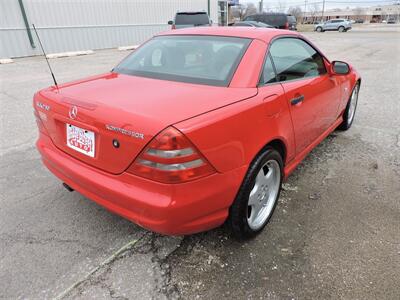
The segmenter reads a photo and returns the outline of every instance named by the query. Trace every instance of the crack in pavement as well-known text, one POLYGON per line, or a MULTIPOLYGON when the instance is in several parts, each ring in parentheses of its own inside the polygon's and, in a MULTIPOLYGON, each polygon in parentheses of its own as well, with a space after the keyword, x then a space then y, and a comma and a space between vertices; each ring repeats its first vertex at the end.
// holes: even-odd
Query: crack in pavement
MULTIPOLYGON (((100 290, 105 291, 111 298, 120 299, 130 299, 129 290, 125 290, 125 294, 121 290, 121 286, 112 284, 119 281, 115 277, 117 273, 121 272, 121 265, 116 264, 117 261, 124 260, 122 265, 129 267, 131 263, 137 261, 137 254, 140 261, 147 261, 153 265, 145 267, 150 271, 152 285, 148 287, 148 299, 178 299, 182 297, 177 284, 173 283, 172 278, 172 265, 170 262, 171 258, 180 253, 181 247, 184 252, 190 251, 192 242, 192 239, 184 237, 177 242, 175 237, 162 236, 156 233, 151 232, 147 232, 137 239, 135 243, 124 251, 120 251, 113 259, 90 272, 83 278, 62 293, 55 299, 61 299, 68 296, 72 298, 81 297, 86 298, 91 292, 95 288, 97 296, 100 290)), ((127 282, 129 287, 129 277, 122 279, 127 282)), ((140 280, 148 282, 145 277, 140 280)), ((131 272, 136 269, 129 269, 131 272)), ((135 271, 140 273, 140 269, 135 271)), ((92 295, 88 297, 96 297, 92 295)))
POLYGON ((90 279, 91 276, 103 268, 110 265, 111 264, 117 260, 121 255, 127 251, 131 250, 145 235, 146 234, 143 235, 137 239, 132 240, 120 248, 105 260, 102 262, 97 266, 91 270, 83 277, 79 280, 74 283, 55 297, 54 298, 55 300, 59 300, 64 298, 68 295, 75 289, 82 285, 85 282, 90 279))

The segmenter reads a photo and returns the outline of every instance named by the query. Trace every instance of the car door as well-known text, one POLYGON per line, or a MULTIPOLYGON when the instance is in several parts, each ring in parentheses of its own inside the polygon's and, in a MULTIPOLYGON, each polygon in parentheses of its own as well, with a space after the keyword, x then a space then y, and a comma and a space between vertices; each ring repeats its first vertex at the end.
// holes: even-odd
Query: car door
POLYGON ((331 25, 330 30, 338 30, 339 26, 339 24, 342 22, 339 20, 332 20, 331 23, 332 21, 331 25))
POLYGON ((324 30, 333 30, 335 25, 334 22, 335 21, 330 20, 326 22, 324 26, 324 30))
POLYGON ((277 74, 277 79, 283 87, 290 110, 294 129, 297 153, 302 151, 320 136, 333 124, 336 119, 340 100, 340 92, 337 81, 328 74, 323 56, 315 49, 303 39, 295 37, 283 37, 273 41, 270 47, 269 52, 277 74))
POLYGON ((295 148, 293 128, 290 113, 288 110, 287 102, 285 92, 281 84, 278 82, 274 66, 273 66, 271 58, 269 54, 267 54, 258 86, 258 96, 260 96, 263 102, 263 106, 265 110, 265 117, 264 121, 268 123, 268 130, 270 130, 279 136, 285 137, 288 148, 287 157, 289 160, 295 156, 295 148))

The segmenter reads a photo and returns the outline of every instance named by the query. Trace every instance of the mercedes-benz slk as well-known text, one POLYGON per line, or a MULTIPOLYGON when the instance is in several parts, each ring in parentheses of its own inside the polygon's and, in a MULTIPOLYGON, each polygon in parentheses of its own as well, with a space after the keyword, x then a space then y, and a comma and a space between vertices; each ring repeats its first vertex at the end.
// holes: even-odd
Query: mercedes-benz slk
POLYGON ((71 190, 75 190, 101 205, 141 226, 160 233, 175 235, 195 233, 228 224, 235 235, 244 238, 255 236, 269 221, 277 204, 282 182, 312 149, 335 129, 349 129, 354 119, 361 79, 352 66, 340 61, 331 61, 306 38, 295 32, 261 28, 226 28, 210 27, 184 29, 166 32, 153 37, 128 56, 110 72, 41 90, 35 94, 33 104, 39 131, 37 146, 45 166, 71 190))

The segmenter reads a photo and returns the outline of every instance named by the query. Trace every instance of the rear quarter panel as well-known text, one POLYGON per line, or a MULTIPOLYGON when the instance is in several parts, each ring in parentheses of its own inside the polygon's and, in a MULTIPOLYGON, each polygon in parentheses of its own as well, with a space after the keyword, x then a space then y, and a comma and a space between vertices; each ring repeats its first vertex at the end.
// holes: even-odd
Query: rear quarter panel
POLYGON ((361 82, 361 78, 360 74, 356 71, 354 67, 350 65, 351 70, 349 74, 345 76, 339 76, 341 81, 341 99, 340 103, 339 108, 340 115, 343 114, 349 100, 351 94, 356 83, 359 81, 361 82))
POLYGON ((280 139, 285 145, 288 151, 287 156, 293 156, 294 145, 292 127, 289 111, 284 104, 279 115, 270 116, 268 113, 268 108, 261 95, 253 97, 179 123, 174 125, 180 130, 196 145, 218 172, 226 172, 244 166, 248 166, 259 151, 270 141, 276 139, 280 139))

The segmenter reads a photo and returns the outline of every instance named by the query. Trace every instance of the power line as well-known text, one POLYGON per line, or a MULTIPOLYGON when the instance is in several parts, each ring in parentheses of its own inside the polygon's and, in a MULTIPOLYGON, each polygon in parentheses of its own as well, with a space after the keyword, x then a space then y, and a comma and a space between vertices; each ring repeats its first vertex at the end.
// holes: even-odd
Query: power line
MULTIPOLYGON (((325 7, 329 6, 330 7, 331 7, 336 4, 340 4, 359 5, 389 5, 391 4, 396 5, 400 4, 400 1, 388 0, 373 0, 353 1, 349 1, 331 0, 327 0, 323 1, 323 0, 311 2, 304 0, 308 2, 306 4, 309 8, 311 5, 323 5, 325 1, 325 7)), ((305 4, 303 0, 302 2, 298 2, 290 3, 286 6, 290 7, 297 6, 301 6, 305 4)), ((268 9, 278 9, 282 8, 282 6, 267 6, 268 9)))

